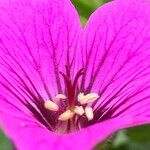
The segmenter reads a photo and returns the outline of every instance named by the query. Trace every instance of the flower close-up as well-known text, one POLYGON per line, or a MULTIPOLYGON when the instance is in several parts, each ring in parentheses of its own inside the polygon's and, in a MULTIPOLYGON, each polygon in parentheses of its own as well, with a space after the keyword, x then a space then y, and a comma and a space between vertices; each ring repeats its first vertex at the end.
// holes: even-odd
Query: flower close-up
POLYGON ((90 150, 107 138, 110 135, 121 129, 150 123, 150 22, 150 1, 146 0, 114 0, 103 5, 92 13, 84 27, 82 25, 77 11, 70 0, 0 0, 0 125, 17 150, 45 150, 49 149, 64 150, 90 150))

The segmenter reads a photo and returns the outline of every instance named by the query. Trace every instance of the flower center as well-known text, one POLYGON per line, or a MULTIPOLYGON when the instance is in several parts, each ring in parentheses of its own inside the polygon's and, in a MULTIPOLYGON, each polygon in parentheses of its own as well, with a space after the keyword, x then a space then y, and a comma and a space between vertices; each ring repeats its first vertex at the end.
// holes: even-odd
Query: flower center
MULTIPOLYGON (((45 101, 44 106, 47 109, 54 112, 56 112, 60 115, 58 115, 59 127, 60 129, 60 123, 62 123, 64 129, 64 122, 68 122, 70 124, 69 122, 71 121, 72 122, 72 126, 69 127, 67 131, 68 132, 72 132, 70 131, 80 129, 81 126, 79 121, 77 126, 77 121, 79 117, 87 118, 88 120, 89 121, 93 119, 94 115, 92 107, 88 106, 88 104, 93 102, 97 100, 99 98, 98 94, 94 93, 91 93, 84 95, 84 93, 79 93, 77 97, 77 100, 78 104, 73 106, 74 105, 69 106, 64 109, 61 108, 61 102, 65 102, 67 101, 67 97, 65 95, 61 94, 56 95, 54 101, 49 100, 45 101)), ((65 125, 68 126, 68 124, 65 125)), ((59 132, 61 131, 59 130, 58 130, 59 132)))
POLYGON ((56 114, 55 117, 55 118, 57 121, 57 123, 55 131, 60 133, 61 132, 70 132, 75 130, 79 130, 81 128, 81 124, 79 120, 79 118, 85 118, 89 121, 93 119, 94 115, 92 107, 91 108, 89 104, 95 101, 99 98, 99 95, 96 93, 92 93, 84 94, 83 92, 79 91, 78 85, 78 81, 81 76, 83 75, 84 71, 84 69, 83 68, 78 71, 73 81, 74 82, 70 82, 72 81, 69 67, 66 66, 66 74, 61 72, 60 73, 62 76, 63 77, 66 89, 65 90, 65 94, 60 93, 53 98, 55 99, 47 100, 44 103, 45 110, 46 109, 56 114))
MULTIPOLYGON (((92 120, 93 118, 93 109, 90 107, 85 105, 92 102, 93 102, 99 98, 99 97, 96 93, 92 93, 85 95, 83 93, 79 93, 78 95, 78 99, 77 100, 79 103, 80 104, 73 107, 68 107, 64 112, 59 115, 58 120, 62 121, 66 121, 73 118, 76 114, 77 115, 81 116, 85 114, 85 116, 86 116, 88 120, 92 120)), ((50 100, 47 100, 44 105, 45 108, 51 111, 59 111, 59 102, 58 104, 50 100)), ((68 99, 67 98, 66 96, 62 94, 57 94, 59 95, 56 95, 55 99, 56 101, 60 101, 64 99, 68 99)))

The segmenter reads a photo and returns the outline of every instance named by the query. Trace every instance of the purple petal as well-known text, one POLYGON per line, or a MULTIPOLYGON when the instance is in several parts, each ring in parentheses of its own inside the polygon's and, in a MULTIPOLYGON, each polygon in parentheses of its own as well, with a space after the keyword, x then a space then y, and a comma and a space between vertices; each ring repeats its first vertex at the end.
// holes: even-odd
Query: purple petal
POLYGON ((8 0, 0 2, 0 63, 1 81, 3 84, 3 86, 13 87, 9 90, 15 91, 19 90, 18 93, 16 91, 17 96, 21 97, 25 96, 27 99, 25 92, 29 94, 27 90, 29 90, 37 94, 37 89, 43 98, 48 99, 52 98, 55 95, 64 91, 64 82, 62 78, 60 78, 59 71, 64 72, 65 65, 73 65, 72 69, 75 70, 75 65, 76 57, 75 53, 77 41, 81 28, 78 15, 74 8, 71 4, 69 0, 53 1, 55 0, 46 0, 42 1, 34 0, 30 1, 30 0, 23 1, 23 0, 8 0), (20 90, 20 86, 23 87, 21 85, 28 86, 28 89, 24 89, 20 90))
POLYGON ((84 31, 84 35, 82 43, 82 49, 81 54, 84 58, 82 63, 87 69, 85 77, 83 79, 83 83, 82 87, 87 93, 91 91, 97 92, 100 96, 99 101, 93 105, 95 108, 95 118, 96 122, 112 118, 119 116, 123 116, 130 117, 133 121, 132 125, 129 122, 129 126, 144 123, 150 123, 150 3, 145 0, 117 0, 103 6, 96 11, 90 18, 86 26, 84 31))
MULTIPOLYGON (((66 65, 72 65, 72 69, 75 70, 75 65, 76 57, 75 53, 77 42, 78 37, 81 29, 79 18, 76 11, 69 0, 54 0, 46 0, 42 1, 34 0, 30 1, 30 0, 6 0, 0 2, 0 92, 1 101, 0 102, 2 106, 1 110, 5 111, 8 106, 10 109, 10 105, 21 111, 27 112, 27 108, 34 111, 29 104, 36 103, 38 108, 41 107, 42 102, 48 99, 53 100, 55 95, 64 91, 64 80, 60 76, 59 71, 64 71, 66 65)), ((40 117, 39 113, 37 117, 40 117)))
POLYGON ((148 2, 144 0, 117 0, 110 3, 97 10, 91 17, 84 31, 82 39, 82 47, 81 56, 76 46, 78 37, 81 29, 78 17, 70 4, 67 0, 57 1, 47 0, 43 1, 33 0, 32 2, 26 1, 10 1, 0 2, 0 80, 1 84, 0 87, 1 91, 0 95, 1 99, 0 118, 2 126, 6 132, 16 145, 18 149, 23 149, 30 150, 35 148, 39 150, 48 148, 67 149, 90 149, 109 135, 119 129, 126 127, 148 123, 150 122, 149 103, 149 67, 150 63, 149 58, 150 31, 149 28, 150 22, 149 17, 150 11, 150 7, 148 2), (80 68, 84 66, 87 70, 86 75, 83 79, 82 90, 88 92, 92 91, 99 93, 100 99, 98 103, 94 105, 95 109, 95 120, 100 123, 84 129, 78 132, 60 136, 51 132, 38 122, 33 117, 23 105, 26 99, 28 102, 32 93, 37 97, 40 93, 44 99, 50 98, 59 92, 64 91, 64 85, 58 74, 58 70, 63 72, 66 64, 74 66, 72 71, 76 71, 76 62, 82 61, 77 59, 76 55, 84 57, 83 58, 80 68))
MULTIPOLYGON (((37 0, 6 0, 4 1, 0 1, 0 106, 0 122, 3 122, 3 128, 7 131, 12 130, 17 131, 17 124, 20 124, 25 121, 29 125, 35 124, 39 126, 43 126, 35 118, 41 117, 40 113, 34 109, 35 104, 40 104, 35 106, 40 108, 42 101, 53 98, 53 96, 64 90, 64 82, 59 75, 59 71, 64 71, 66 65, 72 65, 73 72, 75 69, 76 54, 75 54, 78 37, 81 29, 79 18, 76 11, 69 0, 45 0, 41 1, 37 0), (13 125, 12 121, 16 117, 19 119, 13 125), (33 116, 34 111, 37 116, 33 116), (12 123, 11 127, 10 123, 12 123)), ((11 132, 9 135, 14 141, 16 143, 15 137, 18 132, 11 132)), ((49 134, 49 131, 45 131, 49 134)))
POLYGON ((61 150, 65 149, 66 150, 75 150, 77 149, 82 150, 83 148, 86 150, 92 149, 97 144, 113 132, 117 131, 121 126, 117 123, 119 122, 123 122, 121 123, 127 124, 128 120, 124 119, 125 118, 119 119, 119 118, 107 121, 90 127, 82 130, 76 133, 73 133, 65 135, 58 135, 54 133, 50 132, 46 129, 41 127, 35 123, 32 122, 20 121, 21 120, 11 116, 11 115, 7 116, 4 114, 0 113, 0 117, 3 122, 7 122, 5 126, 6 129, 7 127, 7 132, 6 132, 12 140, 12 142, 15 142, 15 145, 17 149, 22 150, 26 149, 27 150, 32 150, 36 148, 37 150, 41 150, 49 148, 50 149, 54 149, 61 150))

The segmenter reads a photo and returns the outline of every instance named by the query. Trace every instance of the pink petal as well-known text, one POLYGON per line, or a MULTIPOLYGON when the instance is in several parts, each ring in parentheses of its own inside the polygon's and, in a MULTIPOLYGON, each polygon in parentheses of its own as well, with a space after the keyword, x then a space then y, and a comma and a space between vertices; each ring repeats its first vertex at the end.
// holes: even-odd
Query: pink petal
MULTIPOLYGON (((20 105, 14 97, 1 87, 1 91, 0 95, 1 99, 0 118, 2 126, 6 132, 20 150, 24 149, 29 150, 35 149, 39 150, 48 149, 72 149, 87 150, 93 148, 96 144, 104 139, 110 134, 121 128, 148 123, 150 122, 149 103, 149 68, 149 37, 150 33, 149 26, 150 22, 149 17, 150 12, 149 3, 144 0, 116 0, 104 6, 96 11, 91 17, 84 31, 81 55, 78 53, 75 54, 84 57, 81 67, 86 66, 86 62, 89 62, 87 72, 85 88, 87 88, 92 76, 91 72, 95 73, 96 69, 99 68, 98 73, 95 77, 94 85, 87 90, 100 93, 100 97, 99 104, 108 108, 112 108, 113 104, 117 102, 114 106, 115 111, 111 114, 110 118, 114 117, 113 119, 109 119, 75 133, 59 136, 45 129, 41 124, 37 123, 23 107, 18 108, 14 108, 11 104, 20 105), (124 109, 133 103, 134 105, 128 110, 124 109), (130 81, 121 91, 117 91, 128 82, 130 81), (5 104, 4 98, 11 103, 5 104), (120 107, 116 108, 122 101, 123 103, 120 107), (120 95, 114 96, 115 92, 120 95), (20 112, 22 108, 25 112, 20 112), (137 75, 134 80, 132 78, 137 75), (140 106, 140 111, 137 111, 140 106), (134 96, 134 91, 136 95, 134 96)), ((74 53, 77 40, 72 40, 77 38, 80 31, 80 26, 78 21, 74 23, 78 18, 75 19, 74 13, 69 9, 73 8, 67 0, 57 1, 41 1, 34 0, 31 2, 18 0, 18 2, 0 2, 1 9, 0 10, 0 36, 1 42, 0 49, 0 64, 1 80, 4 85, 8 85, 7 79, 18 89, 19 84, 14 76, 13 68, 26 82, 26 84, 34 90, 21 69, 16 62, 14 63, 13 56, 27 73, 33 82, 35 86, 45 98, 49 97, 43 84, 45 81, 52 96, 56 94, 57 88, 55 76, 51 70, 54 69, 52 58, 47 56, 47 52, 52 49, 52 42, 47 40, 52 37, 58 55, 55 59, 62 58, 59 67, 63 72, 66 58, 68 41, 74 41, 70 49, 69 53, 71 61, 74 53), (44 24, 43 23, 43 11, 45 19, 50 23, 50 27, 44 24), (51 27, 52 32, 51 37, 47 31, 51 27), (23 32, 27 40, 27 44, 24 40, 22 34, 23 32), (61 56, 62 46, 66 51, 61 56), (72 28, 69 38, 66 34, 72 28), (52 10, 52 13, 48 13, 48 10, 52 10), (57 37, 59 34, 59 39, 57 44, 57 37), (22 32, 19 31, 19 27, 21 27, 22 32), (5 66, 7 63, 12 66, 5 66), (48 2, 52 5, 46 5, 48 2), (41 70, 40 75, 38 70, 41 70), (43 79, 39 76, 42 75, 43 79), (66 26, 66 20, 68 24, 66 26), (5 79, 2 75, 5 75, 5 79)), ((72 63, 75 67, 76 58, 72 63)))
POLYGON ((5 127, 3 124, 3 127, 8 128, 6 132, 15 144, 16 148, 20 150, 31 150, 35 149, 40 150, 44 150, 48 148, 50 149, 63 150, 77 150, 75 149, 82 150, 84 147, 84 150, 89 150, 93 148, 97 144, 101 141, 105 139, 106 137, 120 128, 121 128, 120 124, 117 122, 121 122, 125 124, 129 121, 125 119, 124 118, 120 119, 119 118, 100 123, 82 130, 78 132, 65 135, 58 135, 47 130, 47 129, 43 128, 37 124, 32 122, 20 121, 21 120, 11 116, 11 115, 7 116, 4 114, 0 113, 0 117, 3 122, 5 122, 5 127))
POLYGON ((37 0, 5 0, 0 2, 0 99, 0 103, 3 107, 0 108, 1 111, 9 110, 10 113, 13 112, 11 106, 15 107, 19 112, 23 111, 31 116, 25 106, 27 101, 29 103, 37 103, 38 107, 40 107, 42 101, 49 99, 53 100, 55 95, 64 91, 64 81, 62 77, 60 78, 59 70, 60 71, 64 72, 65 65, 72 63, 72 69, 76 71, 75 66, 76 57, 75 53, 78 37, 80 33, 81 27, 80 23, 79 18, 76 11, 69 0, 45 0, 41 1, 37 0))
MULTIPOLYGON (((35 87, 45 99, 53 98, 56 94, 61 93, 64 89, 64 80, 60 76, 59 71, 65 72, 65 65, 68 65, 72 63, 72 69, 75 70, 75 65, 76 57, 75 53, 78 37, 80 33, 81 27, 80 23, 79 18, 76 11, 69 0, 45 0, 41 1, 37 0, 6 0, 0 2, 0 68, 0 77, 1 81, 4 85, 15 86, 11 90, 19 90, 20 94, 16 93, 20 96, 26 96, 25 92, 21 91, 19 87, 24 81, 27 86, 35 93, 34 84, 35 87), (30 79, 32 81, 33 85, 31 84, 30 79), (7 82, 11 81, 11 83, 7 82)), ((6 96, 6 91, 4 90, 5 93, 6 96)))
POLYGON ((93 13, 90 18, 85 28, 83 36, 82 47, 81 55, 84 57, 83 61, 81 65, 84 65, 87 69, 86 75, 85 75, 83 83, 84 83, 83 89, 88 92, 97 92, 100 96, 100 98, 96 105, 94 105, 96 110, 102 111, 105 110, 106 114, 101 115, 97 113, 97 120, 99 121, 114 117, 121 116, 131 117, 134 121, 133 125, 150 122, 150 3, 145 0, 116 0, 103 6, 93 13))

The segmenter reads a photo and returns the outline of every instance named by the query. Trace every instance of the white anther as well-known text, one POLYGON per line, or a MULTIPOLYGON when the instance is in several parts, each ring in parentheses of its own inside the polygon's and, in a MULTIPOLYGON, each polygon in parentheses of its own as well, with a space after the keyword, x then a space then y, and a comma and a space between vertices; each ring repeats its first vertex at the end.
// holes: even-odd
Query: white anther
POLYGON ((85 110, 85 114, 88 119, 88 121, 92 120, 94 116, 93 111, 94 110, 90 107, 86 107, 85 110))
POLYGON ((57 99, 66 99, 67 97, 63 94, 58 94, 54 97, 57 99))
POLYGON ((78 95, 78 100, 79 102, 82 98, 83 100, 84 94, 85 93, 80 92, 78 95))
POLYGON ((74 112, 79 115, 83 115, 84 114, 84 110, 82 106, 75 106, 74 112))
POLYGON ((93 102, 99 98, 99 95, 96 93, 92 93, 85 95, 83 93, 79 93, 78 96, 78 100, 80 103, 81 104, 86 104, 92 102, 93 102))
POLYGON ((58 111, 59 108, 57 104, 49 100, 48 100, 44 103, 44 107, 49 110, 54 111, 58 111))
POLYGON ((66 111, 59 116, 58 120, 65 121, 70 119, 74 116, 74 112, 70 110, 68 110, 66 111))

